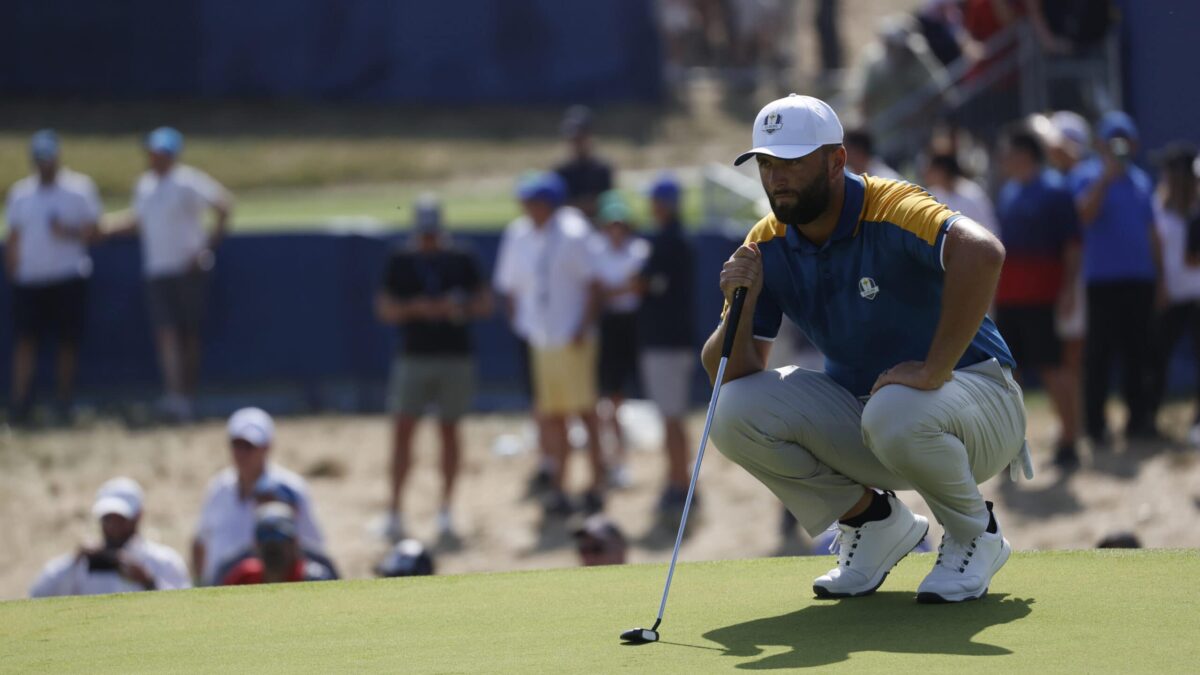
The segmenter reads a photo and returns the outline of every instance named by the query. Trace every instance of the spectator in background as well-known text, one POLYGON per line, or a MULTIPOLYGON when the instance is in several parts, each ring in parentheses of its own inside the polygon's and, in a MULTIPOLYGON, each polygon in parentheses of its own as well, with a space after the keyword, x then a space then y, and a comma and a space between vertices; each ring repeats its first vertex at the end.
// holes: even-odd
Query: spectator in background
POLYGON ((938 153, 930 157, 925 167, 924 184, 929 193, 953 211, 957 211, 977 222, 994 234, 999 234, 995 212, 991 201, 982 187, 965 176, 955 155, 938 153))
MULTIPOLYGON (((1059 111, 1050 116, 1048 126, 1039 122, 1037 116, 1032 117, 1034 130, 1039 132, 1047 149, 1049 164, 1069 181, 1075 167, 1090 155, 1092 144, 1090 126, 1086 119, 1076 113, 1068 111, 1059 111)), ((1081 264, 1074 283, 1076 287, 1076 301, 1072 310, 1068 312, 1059 312, 1056 316, 1056 331, 1063 344, 1063 364, 1069 380, 1075 389, 1077 402, 1082 400, 1084 348, 1087 329, 1087 297, 1081 264)))
POLYGON ((186 568, 180 555, 168 547, 143 539, 138 532, 141 520, 144 496, 140 485, 132 479, 121 477, 108 480, 98 490, 91 514, 99 521, 102 540, 99 546, 84 545, 75 553, 64 555, 49 562, 31 588, 30 597, 86 595, 186 588, 190 586, 186 568))
POLYGON ((1060 430, 1053 462, 1067 470, 1077 467, 1076 435, 1079 428, 1077 387, 1063 367, 1061 344, 1055 330, 1055 314, 1070 312, 1077 299, 1075 281, 1080 263, 1080 236, 1072 195, 1061 175, 1045 166, 1045 154, 1037 134, 1021 125, 1009 131, 1002 142, 1000 164, 1006 180, 998 197, 999 234, 1007 252, 995 299, 997 324, 1004 335, 1019 369, 1024 372, 1035 371, 1050 397, 1060 421, 1060 430))
POLYGON ((1035 32, 1045 51, 1051 54, 1062 54, 1081 53, 1100 45, 1108 34, 1116 11, 1110 0, 1022 0, 1035 32))
POLYGON ((5 217, 8 225, 5 253, 5 268, 13 285, 13 311, 14 343, 11 400, 14 422, 21 424, 28 421, 33 401, 33 385, 39 346, 46 347, 52 336, 57 338, 57 404, 64 417, 69 418, 73 398, 79 343, 86 311, 86 285, 92 269, 86 246, 96 235, 101 206, 94 183, 86 176, 61 166, 59 142, 54 131, 42 130, 33 135, 29 146, 35 173, 18 181, 8 192, 5 217))
POLYGON ((393 416, 390 507, 385 525, 385 535, 394 543, 405 536, 402 493, 412 461, 412 441, 419 419, 432 406, 436 412, 441 443, 442 496, 437 521, 438 536, 451 537, 455 534, 451 510, 454 486, 460 462, 458 421, 470 411, 475 391, 475 364, 469 323, 492 314, 492 298, 475 256, 452 243, 443 231, 440 205, 430 195, 417 201, 414 234, 408 245, 392 252, 374 303, 379 321, 398 327, 401 343, 393 360, 388 406, 393 416))
POLYGON ((217 572, 255 543, 256 509, 260 503, 254 490, 264 476, 274 483, 284 484, 295 496, 295 509, 298 537, 302 548, 323 551, 323 539, 314 517, 306 483, 301 477, 268 461, 275 433, 274 423, 269 414, 258 408, 244 408, 235 412, 230 418, 227 426, 233 465, 221 471, 209 483, 193 544, 193 571, 199 585, 211 585, 221 580, 217 572))
POLYGON ((319 562, 307 559, 301 549, 297 532, 297 521, 292 506, 279 502, 269 502, 258 507, 255 512, 254 537, 255 547, 253 555, 240 561, 222 578, 221 585, 243 585, 290 582, 335 580, 337 576, 334 570, 319 562))
MULTIPOLYGON (((301 504, 301 495, 288 484, 269 474, 263 473, 253 487, 252 498, 256 506, 256 517, 263 506, 270 504, 282 504, 289 508, 290 517, 294 518, 295 513, 301 504)), ((256 543, 237 554, 226 556, 222 564, 214 575, 215 579, 225 580, 233 570, 246 560, 258 556, 258 547, 256 543)), ((331 578, 337 578, 338 574, 333 561, 320 550, 298 544, 305 561, 311 561, 315 566, 328 570, 327 575, 331 578)))
POLYGON ((949 66, 964 55, 964 46, 971 42, 964 29, 960 4, 952 0, 926 0, 916 12, 915 16, 921 31, 933 55, 945 66, 949 66))
POLYGON ((821 75, 828 83, 836 72, 842 68, 843 62, 843 50, 839 26, 840 0, 817 0, 814 15, 814 24, 818 33, 819 51, 821 59, 821 75))
POLYGON ((227 232, 233 199, 223 186, 203 172, 179 161, 183 146, 183 135, 173 128, 161 126, 150 133, 146 141, 148 169, 138 180, 134 189, 132 214, 114 227, 110 234, 138 232, 141 238, 147 308, 155 333, 155 340, 166 393, 161 403, 162 413, 177 421, 188 421, 193 417, 192 401, 198 381, 201 351, 201 326, 205 312, 208 278, 214 264, 214 250, 227 232), (202 223, 205 213, 210 210, 214 213, 214 225, 211 234, 206 234, 202 223))
POLYGON ((1108 431, 1104 412, 1113 361, 1121 361, 1123 395, 1130 414, 1125 436, 1132 438, 1156 437, 1149 385, 1150 373, 1151 325, 1153 320, 1156 287, 1160 282, 1158 245, 1152 202, 1153 187, 1149 176, 1131 162, 1137 148, 1138 132, 1132 119, 1123 112, 1107 112, 1098 125, 1097 157, 1078 166, 1071 180, 1084 237, 1084 269, 1088 300, 1088 335, 1086 358, 1084 415, 1086 432, 1096 445, 1105 443, 1108 431))
POLYGON ((843 143, 847 153, 847 169, 853 173, 859 175, 865 174, 878 177, 899 180, 904 180, 897 172, 874 154, 874 142, 871 133, 864 129, 856 129, 845 132, 843 143))
POLYGON ((854 106, 875 141, 875 151, 888 162, 898 165, 900 159, 914 156, 925 144, 936 120, 936 110, 942 98, 941 92, 947 85, 947 76, 944 68, 931 53, 913 18, 905 15, 893 15, 881 21, 878 28, 878 42, 866 48, 859 79, 853 94, 854 106))
POLYGON ((584 519, 573 531, 581 566, 593 566, 621 564, 626 563, 627 543, 622 532, 612 520, 601 514, 597 514, 584 519))
POLYGON ((602 203, 597 220, 602 235, 593 240, 594 251, 593 256, 603 301, 600 323, 599 371, 598 378, 601 401, 598 410, 601 433, 606 433, 611 442, 609 481, 613 487, 626 487, 631 483, 626 460, 626 445, 618 417, 621 404, 636 389, 638 377, 637 348, 637 315, 640 299, 635 288, 636 277, 649 256, 649 244, 632 232, 632 212, 617 193, 607 193, 600 198, 602 203))
POLYGON ((593 120, 592 111, 585 106, 576 105, 569 108, 562 122, 562 132, 569 145, 569 159, 554 170, 566 184, 566 203, 579 209, 591 222, 597 215, 599 195, 614 188, 613 170, 610 165, 593 154, 592 142, 593 120))
POLYGON ((514 331, 530 344, 532 377, 543 464, 538 470, 545 473, 550 485, 542 503, 547 517, 568 516, 573 508, 564 491, 569 451, 567 424, 569 417, 579 416, 587 430, 592 479, 583 497, 583 509, 592 512, 602 509, 605 471, 596 418, 597 391, 596 382, 597 355, 595 331, 602 300, 590 243, 591 227, 578 210, 564 206, 566 188, 558 174, 548 173, 523 177, 517 190, 525 214, 509 224, 502 238, 496 263, 495 286, 504 299, 504 308, 514 331))
POLYGON ((435 571, 435 565, 431 554, 420 542, 414 539, 406 539, 397 543, 375 568, 375 572, 378 577, 389 578, 433 575, 435 571))
MULTIPOLYGON (((1173 143, 1160 154, 1161 175, 1155 201, 1155 221, 1160 241, 1165 291, 1165 305, 1156 321, 1151 414, 1156 412, 1166 393, 1170 361, 1176 346, 1185 331, 1190 334, 1193 362, 1196 372, 1196 386, 1200 389, 1200 249, 1200 241, 1189 240, 1189 225, 1200 219, 1200 200, 1197 195, 1196 148, 1187 143, 1173 143)), ((1194 445, 1200 445, 1200 411, 1198 411, 1188 439, 1194 445)))
POLYGON ((688 407, 690 386, 696 367, 693 333, 694 325, 694 250, 681 221, 681 187, 673 175, 663 174, 658 177, 649 189, 651 212, 656 231, 651 241, 651 252, 637 279, 637 287, 642 297, 638 318, 639 360, 644 392, 655 403, 663 420, 667 466, 665 487, 659 501, 660 516, 666 521, 682 512, 689 481, 688 471, 689 455, 684 419, 688 407))

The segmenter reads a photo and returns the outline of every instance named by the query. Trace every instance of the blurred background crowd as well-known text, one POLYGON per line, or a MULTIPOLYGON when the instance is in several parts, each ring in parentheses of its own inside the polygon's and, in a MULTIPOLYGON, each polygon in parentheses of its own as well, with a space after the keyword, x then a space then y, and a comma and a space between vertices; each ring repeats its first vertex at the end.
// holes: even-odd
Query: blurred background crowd
MULTIPOLYGON (((37 596, 339 578, 340 569, 305 478, 269 459, 277 438, 274 415, 386 411, 386 470, 377 484, 352 487, 387 497, 371 516, 375 575, 433 574, 435 555, 474 545, 456 505, 487 508, 455 488, 478 452, 463 437, 473 417, 501 412, 514 422, 482 451, 533 458, 520 499, 537 506, 536 528, 557 530, 582 564, 622 563, 634 545, 627 528, 673 533, 685 501, 695 437, 688 420, 705 393, 696 348, 717 320, 719 264, 766 208, 757 177, 728 166, 761 103, 794 90, 827 98, 847 123, 848 170, 913 182, 999 235, 1008 252, 992 314, 1013 350, 1021 377, 1049 431, 1036 453, 1062 492, 1069 477, 1115 457, 1200 447, 1200 409, 1192 413, 1200 380, 1200 207, 1195 94, 1167 118, 1147 100, 1171 95, 1184 72, 1161 72, 1166 90, 1147 91, 1147 31, 1183 19, 1109 0, 917 0, 884 4, 830 0, 663 0, 615 3, 593 17, 636 46, 595 57, 594 87, 641 57, 653 66, 625 90, 589 91, 586 67, 567 77, 512 42, 523 29, 570 38, 586 12, 528 2, 492 12, 500 54, 552 94, 493 91, 506 73, 470 77, 450 58, 425 81, 398 65, 358 71, 344 51, 324 70, 308 63, 306 80, 283 81, 245 47, 211 48, 196 90, 122 89, 105 84, 112 71, 75 81, 10 75, 0 86, 18 96, 4 133, 6 174, 16 176, 6 200, 1 344, 10 349, 2 460, 16 466, 38 437, 114 424, 169 436, 221 418, 229 460, 189 515, 187 557, 139 532, 146 500, 148 474, 134 462, 112 466, 82 519, 93 523, 87 542, 46 564, 28 592, 37 596), (217 98, 368 100, 383 113, 353 109, 340 123, 368 122, 391 115, 384 101, 453 103, 418 123, 452 140, 419 147, 461 168, 448 179, 376 176, 392 220, 354 219, 351 231, 308 241, 282 234, 240 233, 243 209, 262 219, 262 203, 303 202, 305 195, 246 187, 236 163, 250 163, 261 176, 273 169, 184 109, 220 114, 217 98), (104 101, 153 96, 174 101, 164 114, 137 113, 144 127, 111 134, 104 101), (415 508, 411 485, 418 460, 437 464, 436 506, 415 508), (638 524, 614 517, 613 505, 636 486, 654 493, 638 524), (482 195, 492 232, 466 231, 459 216, 482 195), (662 456, 646 476, 635 478, 633 448, 649 445, 662 456), (509 117, 496 139, 481 140, 471 126, 509 117), (418 430, 427 418, 436 452, 419 452, 418 430), (72 99, 102 109, 74 120, 72 99), (1159 411, 1183 396, 1186 411, 1166 418, 1159 411), (413 523, 412 513, 431 509, 433 528, 413 523), (472 143, 498 147, 473 156, 472 143)), ((797 330, 782 334, 773 365, 822 363, 797 330)), ((333 145, 318 159, 348 184, 368 165, 338 170, 347 148, 333 145)), ((768 514, 783 538, 804 538, 777 506, 768 514)), ((369 17, 346 10, 347 35, 370 35, 369 17)), ((371 193, 313 191, 329 202, 371 201, 371 193)), ((1138 545, 1137 533, 1106 531, 1102 545, 1138 545)), ((292 150, 281 145, 254 151, 288 165, 292 150)), ((69 527, 36 535, 70 548, 69 527)), ((50 10, 30 22, 31 30, 65 20, 50 10)), ((823 553, 825 543, 804 541, 792 552, 823 553)), ((201 11, 219 13, 223 3, 194 2, 201 11)))

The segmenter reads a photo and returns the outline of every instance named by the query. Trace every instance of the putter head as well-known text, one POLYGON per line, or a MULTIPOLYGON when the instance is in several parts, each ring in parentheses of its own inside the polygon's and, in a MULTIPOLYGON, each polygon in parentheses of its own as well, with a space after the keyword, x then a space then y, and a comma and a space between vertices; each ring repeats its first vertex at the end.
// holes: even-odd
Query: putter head
POLYGON ((622 641, 631 644, 642 644, 659 641, 659 633, 655 630, 640 628, 636 628, 623 632, 620 637, 622 641))

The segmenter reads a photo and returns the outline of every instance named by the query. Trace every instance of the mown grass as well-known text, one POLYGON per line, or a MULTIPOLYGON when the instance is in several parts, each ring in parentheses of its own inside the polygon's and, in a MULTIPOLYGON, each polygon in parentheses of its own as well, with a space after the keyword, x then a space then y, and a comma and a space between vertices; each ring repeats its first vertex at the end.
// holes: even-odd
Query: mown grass
POLYGON ((660 644, 620 646, 619 632, 652 622, 666 566, 654 565, 408 579, 282 585, 0 603, 0 658, 9 672, 585 672, 699 672, 809 668, 897 672, 1182 672, 1192 670, 1200 655, 1200 595, 1192 591, 1200 572, 1200 553, 1193 551, 1081 551, 1017 554, 994 580, 990 595, 982 601, 950 606, 917 605, 912 595, 933 560, 931 553, 903 560, 876 596, 840 601, 813 600, 809 580, 829 567, 830 557, 682 564, 676 576, 660 644))

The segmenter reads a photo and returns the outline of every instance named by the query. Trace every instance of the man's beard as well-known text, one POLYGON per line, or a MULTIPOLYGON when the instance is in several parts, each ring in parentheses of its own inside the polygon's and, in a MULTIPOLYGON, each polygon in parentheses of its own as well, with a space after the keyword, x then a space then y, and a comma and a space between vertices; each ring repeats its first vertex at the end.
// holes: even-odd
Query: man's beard
POLYGON ((794 203, 790 206, 781 206, 776 203, 775 196, 768 192, 768 199, 773 212, 777 220, 788 225, 805 225, 810 223, 820 216, 827 209, 831 199, 830 183, 824 177, 818 176, 801 190, 794 192, 795 196, 794 203))

